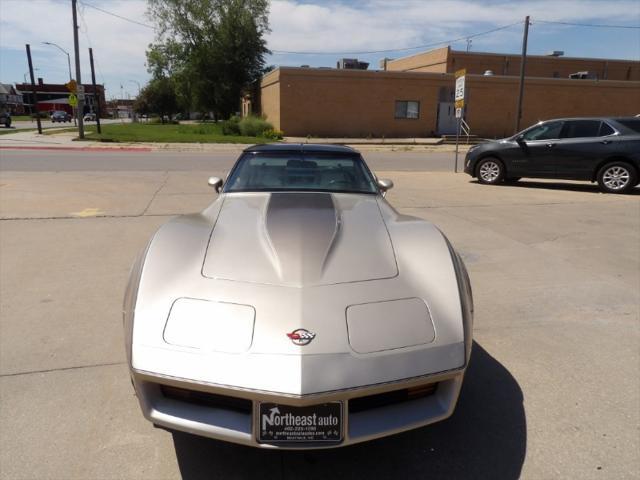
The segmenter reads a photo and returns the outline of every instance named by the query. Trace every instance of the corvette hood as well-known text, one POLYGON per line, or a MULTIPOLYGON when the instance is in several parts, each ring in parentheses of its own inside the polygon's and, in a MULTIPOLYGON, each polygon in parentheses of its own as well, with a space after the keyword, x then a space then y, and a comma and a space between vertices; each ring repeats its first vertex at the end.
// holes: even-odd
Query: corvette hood
POLYGON ((205 277, 246 282, 297 287, 335 284, 395 277, 398 272, 392 244, 375 196, 371 195, 316 193, 284 193, 269 193, 227 194, 212 232, 202 270, 205 277))

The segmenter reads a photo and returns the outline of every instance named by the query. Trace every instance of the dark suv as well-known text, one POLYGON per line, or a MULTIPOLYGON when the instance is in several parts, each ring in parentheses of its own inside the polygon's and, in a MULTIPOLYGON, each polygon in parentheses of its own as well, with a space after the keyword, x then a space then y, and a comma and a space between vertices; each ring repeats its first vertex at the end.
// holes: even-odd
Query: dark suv
POLYGON ((640 167, 640 118, 575 118, 557 119, 541 122, 509 138, 480 144, 469 149, 465 161, 465 172, 486 184, 515 181, 525 177, 596 181, 603 191, 613 193, 627 192, 639 183, 640 167))
POLYGON ((0 124, 3 124, 6 128, 10 128, 12 121, 11 115, 10 112, 0 112, 0 124))
POLYGON ((68 113, 64 111, 55 111, 51 114, 50 119, 52 123, 59 122, 71 122, 72 118, 72 116, 68 113))

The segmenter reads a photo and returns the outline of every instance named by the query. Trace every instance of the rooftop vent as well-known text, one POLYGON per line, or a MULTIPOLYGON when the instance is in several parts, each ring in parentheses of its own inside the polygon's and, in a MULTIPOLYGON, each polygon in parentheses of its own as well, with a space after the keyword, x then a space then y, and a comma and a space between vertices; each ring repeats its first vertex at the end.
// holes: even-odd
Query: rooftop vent
POLYGON ((576 72, 569 75, 570 80, 571 79, 598 79, 597 75, 593 72, 587 71, 579 71, 581 72, 576 72))
POLYGON ((357 59, 341 58, 337 63, 337 69, 350 69, 363 70, 367 70, 369 63, 360 61, 357 59))
POLYGON ((546 56, 559 57, 564 55, 564 51, 560 51, 554 50, 555 51, 548 52, 546 55, 546 56))

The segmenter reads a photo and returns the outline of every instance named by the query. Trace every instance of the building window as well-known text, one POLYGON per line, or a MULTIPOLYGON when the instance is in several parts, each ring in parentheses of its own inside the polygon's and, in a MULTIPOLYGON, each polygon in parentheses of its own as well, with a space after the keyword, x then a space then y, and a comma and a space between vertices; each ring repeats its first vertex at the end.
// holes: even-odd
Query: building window
POLYGON ((416 101, 395 101, 395 119, 419 119, 420 102, 416 101))

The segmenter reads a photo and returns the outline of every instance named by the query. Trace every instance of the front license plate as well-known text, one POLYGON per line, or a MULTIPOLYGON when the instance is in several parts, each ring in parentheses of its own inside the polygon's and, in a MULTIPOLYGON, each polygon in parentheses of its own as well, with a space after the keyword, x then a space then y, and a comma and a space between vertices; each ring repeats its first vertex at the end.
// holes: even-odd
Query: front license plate
POLYGON ((258 442, 263 443, 337 443, 342 442, 342 402, 332 402, 317 405, 298 407, 268 403, 259 403, 259 409, 258 442))

